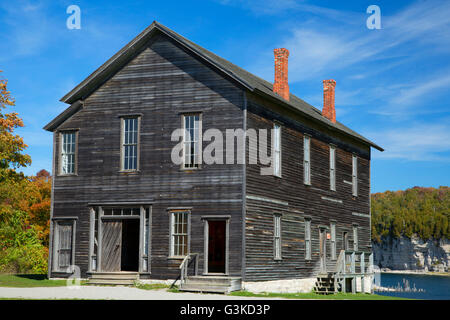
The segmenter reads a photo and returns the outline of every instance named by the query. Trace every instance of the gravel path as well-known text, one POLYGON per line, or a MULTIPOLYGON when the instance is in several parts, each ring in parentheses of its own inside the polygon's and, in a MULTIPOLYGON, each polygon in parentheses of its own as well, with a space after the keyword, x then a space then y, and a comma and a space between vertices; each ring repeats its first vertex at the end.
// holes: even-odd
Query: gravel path
POLYGON ((145 290, 132 287, 119 286, 115 287, 97 286, 81 286, 79 287, 50 287, 28 288, 20 288, 0 287, 0 298, 14 298, 37 299, 96 299, 131 300, 242 300, 261 299, 259 298, 231 296, 216 294, 178 293, 167 292, 165 289, 159 290, 145 290))

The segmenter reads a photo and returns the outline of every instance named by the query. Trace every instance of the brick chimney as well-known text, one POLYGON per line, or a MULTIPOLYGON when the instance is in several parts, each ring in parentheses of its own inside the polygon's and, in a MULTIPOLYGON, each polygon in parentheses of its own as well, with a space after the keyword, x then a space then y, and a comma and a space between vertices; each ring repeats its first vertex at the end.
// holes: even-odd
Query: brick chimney
POLYGON ((329 119, 331 122, 336 123, 335 101, 335 91, 336 81, 334 80, 323 80, 323 85, 324 89, 323 91, 324 101, 323 106, 322 115, 329 119))
POLYGON ((289 101, 289 96, 288 73, 288 63, 289 51, 283 47, 278 49, 274 49, 275 65, 275 73, 273 89, 274 93, 279 95, 286 100, 289 101))

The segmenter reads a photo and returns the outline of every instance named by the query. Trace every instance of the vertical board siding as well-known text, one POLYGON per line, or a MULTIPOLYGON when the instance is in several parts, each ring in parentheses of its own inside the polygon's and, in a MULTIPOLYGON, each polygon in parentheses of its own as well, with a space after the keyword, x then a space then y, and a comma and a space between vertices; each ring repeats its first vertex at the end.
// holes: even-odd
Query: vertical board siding
MULTIPOLYGON (((56 176, 54 186, 54 216, 79 216, 76 233, 76 247, 75 264, 79 266, 84 277, 88 268, 89 236, 89 209, 86 204, 94 202, 140 201, 152 199, 151 251, 151 277, 164 279, 177 277, 181 260, 169 260, 169 207, 189 207, 191 211, 191 252, 201 253, 199 266, 203 266, 203 226, 202 215, 231 215, 230 226, 230 257, 241 257, 242 229, 242 196, 243 174, 242 165, 214 165, 204 166, 199 170, 185 171, 171 162, 171 150, 179 142, 171 142, 171 133, 181 125, 181 113, 191 111, 202 112, 203 130, 214 128, 224 131, 228 128, 242 128, 243 118, 243 91, 194 58, 164 36, 155 36, 150 43, 129 62, 90 96, 85 98, 83 109, 64 122, 58 129, 78 128, 78 175, 68 177, 56 176), (134 173, 120 173, 120 115, 140 115, 140 156, 139 171, 134 173)), ((241 259, 231 259, 229 267, 230 275, 241 275, 241 259)), ((59 137, 54 146, 59 155, 59 137)))
MULTIPOLYGON (((335 137, 327 141, 326 136, 311 129, 306 122, 295 122, 277 113, 268 111, 268 107, 250 99, 248 100, 247 127, 272 129, 274 119, 282 124, 282 171, 282 178, 260 175, 261 165, 247 165, 246 174, 246 194, 254 196, 246 199, 246 241, 245 252, 246 260, 245 277, 246 281, 268 280, 309 277, 316 275, 320 268, 319 225, 328 227, 327 232, 331 232, 330 224, 333 220, 336 225, 336 247, 338 251, 343 249, 342 233, 347 230, 349 237, 353 237, 352 227, 354 222, 359 225, 359 250, 370 251, 370 220, 366 217, 355 216, 351 212, 370 213, 369 200, 369 179, 370 151, 356 147, 335 137), (273 213, 281 213, 282 260, 273 259, 273 213), (311 136, 310 143, 311 185, 307 186, 303 182, 303 139, 305 131, 311 136), (336 145, 336 191, 330 191, 329 156, 329 143, 336 145), (352 185, 344 182, 352 180, 352 152, 358 153, 358 197, 352 197, 352 185), (311 260, 305 260, 305 217, 311 218, 311 260), (271 199, 279 203, 257 200, 258 198, 271 199)), ((327 270, 334 268, 335 261, 331 261, 331 240, 326 240, 327 270)))

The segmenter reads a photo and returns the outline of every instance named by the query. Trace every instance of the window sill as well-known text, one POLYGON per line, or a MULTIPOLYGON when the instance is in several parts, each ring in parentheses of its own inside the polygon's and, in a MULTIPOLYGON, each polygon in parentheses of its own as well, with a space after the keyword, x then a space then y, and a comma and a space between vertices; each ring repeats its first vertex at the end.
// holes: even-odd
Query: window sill
POLYGON ((76 173, 71 173, 69 174, 58 174, 57 177, 67 177, 78 176, 78 174, 76 173))
POLYGON ((139 174, 140 172, 140 170, 122 170, 118 171, 119 173, 120 174, 131 174, 129 175, 135 174, 139 174))

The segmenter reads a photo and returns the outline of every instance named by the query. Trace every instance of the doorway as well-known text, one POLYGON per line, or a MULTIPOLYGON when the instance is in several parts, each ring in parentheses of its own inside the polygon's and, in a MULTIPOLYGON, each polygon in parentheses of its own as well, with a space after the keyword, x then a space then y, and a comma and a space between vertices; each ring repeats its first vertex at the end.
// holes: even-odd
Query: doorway
POLYGON ((119 219, 110 219, 102 221, 102 248, 101 271, 105 272, 138 271, 139 257, 139 219, 119 219))
POLYGON ((226 260, 227 250, 226 246, 227 234, 227 221, 223 220, 207 220, 208 228, 208 236, 207 251, 208 255, 207 262, 207 273, 226 273, 226 260))

